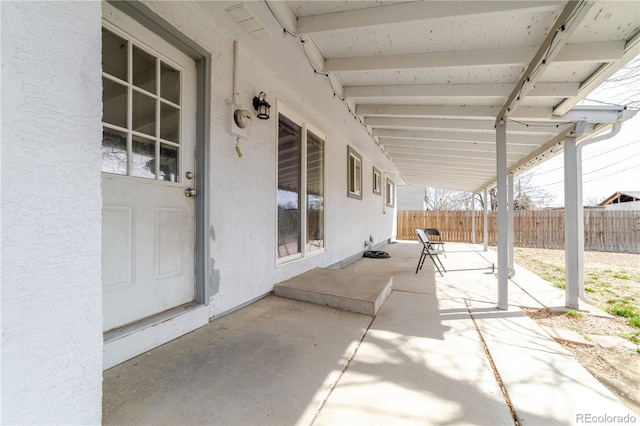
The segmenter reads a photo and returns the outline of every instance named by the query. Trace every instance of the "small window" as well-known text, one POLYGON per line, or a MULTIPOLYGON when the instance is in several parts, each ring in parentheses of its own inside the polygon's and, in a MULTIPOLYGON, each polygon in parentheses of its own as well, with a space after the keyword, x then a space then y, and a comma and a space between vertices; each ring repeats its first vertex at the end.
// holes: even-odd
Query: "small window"
POLYGON ((393 208, 394 204, 395 192, 395 187, 394 183, 390 179, 386 179, 386 205, 393 208))
POLYGON ((348 197, 362 200, 362 156, 359 154, 348 145, 348 191, 347 193, 348 197))
POLYGON ((382 191, 382 177, 381 173, 377 168, 373 167, 373 193, 377 195, 381 195, 382 191))

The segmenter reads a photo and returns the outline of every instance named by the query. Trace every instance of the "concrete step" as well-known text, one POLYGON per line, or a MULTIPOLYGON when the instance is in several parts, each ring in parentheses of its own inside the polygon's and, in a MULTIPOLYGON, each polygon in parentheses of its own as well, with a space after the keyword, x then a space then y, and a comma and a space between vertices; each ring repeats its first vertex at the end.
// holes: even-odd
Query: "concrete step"
POLYGON ((275 285, 273 293, 277 296, 322 305, 370 316, 375 316, 391 292, 393 280, 391 276, 383 276, 351 271, 343 269, 316 268, 307 272, 275 285))

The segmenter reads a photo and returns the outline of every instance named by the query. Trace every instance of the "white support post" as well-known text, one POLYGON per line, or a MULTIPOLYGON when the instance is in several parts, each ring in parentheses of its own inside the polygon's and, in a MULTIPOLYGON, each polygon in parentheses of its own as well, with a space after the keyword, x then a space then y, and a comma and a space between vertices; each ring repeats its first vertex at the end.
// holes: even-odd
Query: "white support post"
POLYGON ((514 260, 514 193, 514 176, 511 172, 508 176, 508 264, 510 268, 513 268, 514 260))
POLYGON ((472 213, 471 222, 472 244, 476 244, 476 224, 475 203, 475 193, 471 193, 471 215, 472 213))
POLYGON ((485 187, 484 192, 484 201, 483 224, 483 235, 484 251, 486 252, 488 249, 488 239, 489 241, 488 232, 488 206, 489 202, 488 197, 488 191, 485 187))
POLYGON ((565 201, 565 266, 566 270, 565 277, 565 306, 572 309, 579 309, 579 286, 583 279, 583 264, 584 230, 582 204, 582 184, 581 161, 577 147, 575 135, 567 137, 564 141, 564 193, 565 201))
POLYGON ((497 179, 498 235, 497 239, 498 257, 498 309, 504 310, 508 309, 508 236, 509 233, 507 205, 507 154, 506 131, 506 122, 500 119, 496 124, 496 161, 497 179))

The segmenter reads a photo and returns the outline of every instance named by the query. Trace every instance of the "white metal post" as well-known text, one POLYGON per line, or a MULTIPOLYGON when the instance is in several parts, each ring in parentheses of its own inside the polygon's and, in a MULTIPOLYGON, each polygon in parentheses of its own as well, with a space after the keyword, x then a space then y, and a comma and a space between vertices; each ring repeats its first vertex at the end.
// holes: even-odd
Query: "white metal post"
POLYGON ((483 233, 484 251, 486 252, 488 249, 488 206, 489 202, 488 197, 488 191, 486 187, 484 190, 484 196, 483 229, 483 233))
POLYGON ((514 193, 514 176, 511 172, 508 176, 508 264, 510 268, 513 268, 514 260, 514 193))
POLYGON ((583 245, 583 231, 581 198, 581 170, 575 136, 569 136, 564 141, 564 171, 565 225, 565 283, 566 287, 565 298, 566 308, 579 309, 579 285, 582 268, 582 261, 581 257, 583 245))
POLYGON ((476 230, 475 199, 475 193, 471 193, 471 212, 472 214, 471 223, 472 243, 475 244, 476 242, 476 230))
POLYGON ((506 123, 503 119, 496 123, 496 159, 497 181, 498 233, 497 241, 498 253, 498 309, 508 310, 508 237, 509 231, 507 205, 507 162, 506 123))

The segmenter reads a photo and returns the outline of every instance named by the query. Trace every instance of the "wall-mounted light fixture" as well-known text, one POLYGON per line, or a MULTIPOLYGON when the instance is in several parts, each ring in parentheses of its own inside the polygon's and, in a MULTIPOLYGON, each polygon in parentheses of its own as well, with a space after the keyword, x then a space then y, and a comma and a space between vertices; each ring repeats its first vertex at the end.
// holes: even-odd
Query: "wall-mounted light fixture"
POLYGON ((258 96, 253 98, 253 105, 257 112, 257 117, 264 120, 269 119, 270 104, 266 100, 266 92, 260 92, 258 96))

